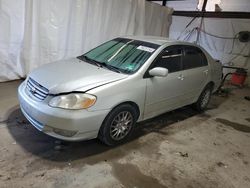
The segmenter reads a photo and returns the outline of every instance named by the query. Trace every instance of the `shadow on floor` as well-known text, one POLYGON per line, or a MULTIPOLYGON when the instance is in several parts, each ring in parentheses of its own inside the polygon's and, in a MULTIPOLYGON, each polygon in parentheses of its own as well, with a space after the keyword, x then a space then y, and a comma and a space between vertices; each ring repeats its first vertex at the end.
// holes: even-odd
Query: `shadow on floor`
MULTIPOLYGON (((167 130, 162 131, 162 129, 167 127, 172 124, 176 122, 185 120, 197 114, 197 112, 190 107, 185 107, 174 111, 169 112, 157 117, 137 124, 137 126, 130 140, 126 143, 121 146, 109 147, 103 144, 97 139, 92 140, 88 141, 76 142, 61 142, 56 139, 46 135, 44 133, 40 132, 33 127, 25 118, 22 114, 20 109, 16 109, 12 112, 10 114, 6 123, 9 131, 12 136, 20 146, 30 153, 46 160, 47 161, 62 163, 71 161, 72 162, 81 160, 88 164, 95 163, 101 161, 111 160, 113 158, 119 158, 123 156, 130 151, 140 147, 136 142, 138 138, 145 135, 149 133, 155 132, 166 136, 169 134, 167 130)), ((218 101, 209 108, 215 108, 221 104, 218 101)), ((208 114, 199 114, 199 116, 204 118, 209 118, 208 114)))

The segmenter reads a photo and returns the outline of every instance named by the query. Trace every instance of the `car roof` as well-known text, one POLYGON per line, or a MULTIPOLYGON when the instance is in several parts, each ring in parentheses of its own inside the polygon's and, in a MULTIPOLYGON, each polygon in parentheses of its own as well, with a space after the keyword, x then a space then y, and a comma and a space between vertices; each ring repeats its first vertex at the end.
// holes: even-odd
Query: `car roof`
POLYGON ((153 36, 126 36, 122 38, 125 38, 137 40, 143 41, 156 44, 161 45, 163 45, 167 43, 176 44, 184 45, 188 45, 197 46, 196 44, 188 42, 182 41, 180 41, 176 40, 163 37, 153 36))

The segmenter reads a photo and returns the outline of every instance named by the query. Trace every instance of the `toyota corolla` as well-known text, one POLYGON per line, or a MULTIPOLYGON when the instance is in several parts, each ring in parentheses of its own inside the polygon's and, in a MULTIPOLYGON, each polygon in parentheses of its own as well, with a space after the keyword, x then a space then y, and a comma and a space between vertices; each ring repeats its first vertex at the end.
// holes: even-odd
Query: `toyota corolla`
POLYGON ((119 144, 129 138, 137 122, 145 120, 175 109, 191 104, 199 111, 203 111, 207 106, 209 102, 211 94, 218 88, 221 82, 222 69, 220 63, 215 61, 204 49, 194 44, 180 41, 173 41, 165 38, 144 36, 146 37, 131 37, 117 38, 107 42, 76 58, 67 59, 45 65, 38 68, 30 73, 27 78, 19 87, 18 92, 21 110, 25 116, 35 128, 49 135, 63 140, 72 141, 85 140, 98 138, 106 144, 111 145, 119 144))

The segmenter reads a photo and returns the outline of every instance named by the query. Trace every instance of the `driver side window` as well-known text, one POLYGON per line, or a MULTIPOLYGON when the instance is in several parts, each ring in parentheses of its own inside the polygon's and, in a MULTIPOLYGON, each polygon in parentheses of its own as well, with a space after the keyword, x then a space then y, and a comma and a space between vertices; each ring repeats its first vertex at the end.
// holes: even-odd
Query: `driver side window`
POLYGON ((164 49, 162 54, 158 58, 155 63, 154 67, 160 67, 167 68, 169 72, 169 73, 181 71, 182 69, 181 63, 182 59, 182 47, 180 46, 173 46, 169 47, 166 47, 168 48, 164 49))

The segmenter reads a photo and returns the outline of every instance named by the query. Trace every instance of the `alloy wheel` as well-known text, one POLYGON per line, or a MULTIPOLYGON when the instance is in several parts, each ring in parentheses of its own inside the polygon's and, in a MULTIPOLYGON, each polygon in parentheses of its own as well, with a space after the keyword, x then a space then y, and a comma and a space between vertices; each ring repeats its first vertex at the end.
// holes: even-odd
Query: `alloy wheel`
POLYGON ((110 135, 112 139, 117 140, 117 141, 122 139, 127 136, 131 129, 133 124, 133 118, 132 114, 128 111, 122 111, 116 116, 114 118, 111 124, 110 129, 110 135))

